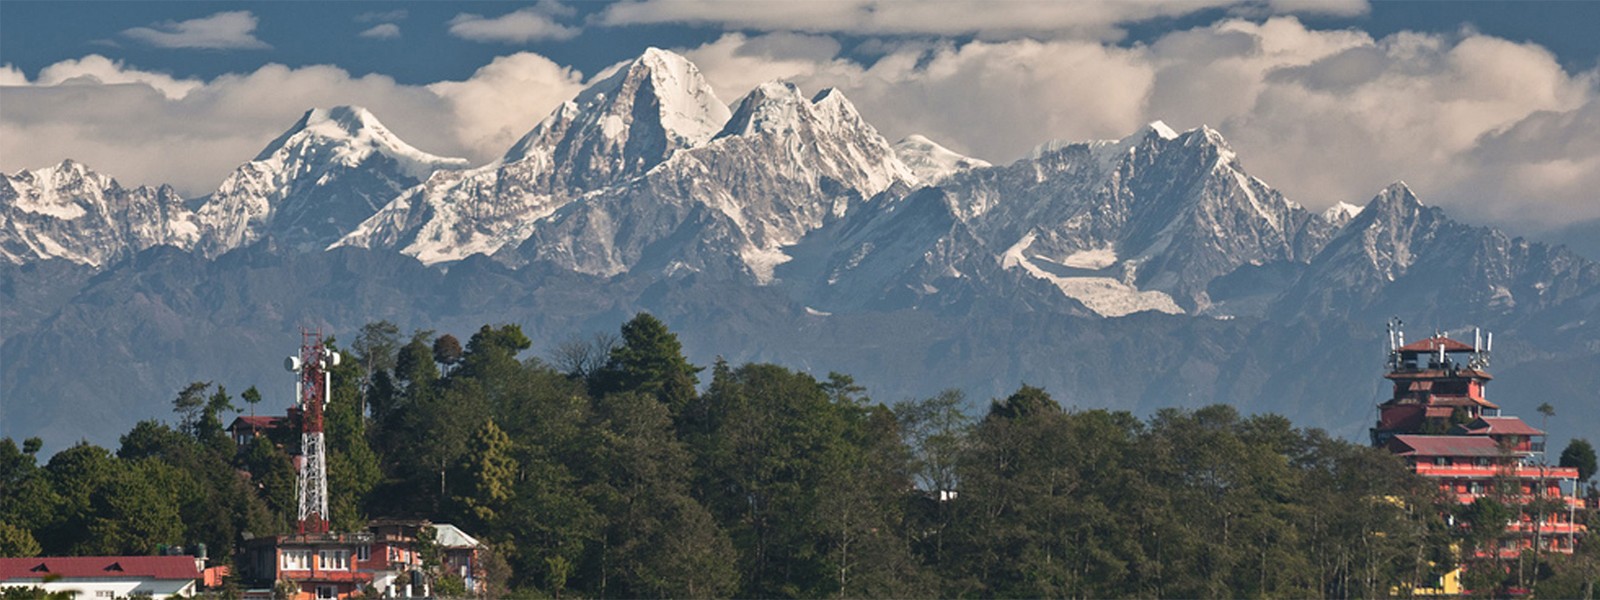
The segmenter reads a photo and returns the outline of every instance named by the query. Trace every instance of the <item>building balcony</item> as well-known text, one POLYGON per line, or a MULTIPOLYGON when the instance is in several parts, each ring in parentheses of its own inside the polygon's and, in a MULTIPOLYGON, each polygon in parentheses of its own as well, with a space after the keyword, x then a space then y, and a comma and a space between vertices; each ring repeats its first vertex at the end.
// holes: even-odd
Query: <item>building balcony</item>
POLYGON ((1429 463, 1418 463, 1413 466, 1416 473, 1431 477, 1456 477, 1479 478, 1509 477, 1520 479, 1538 479, 1577 480, 1577 469, 1569 467, 1544 467, 1524 465, 1488 465, 1462 464, 1440 465, 1429 463))
POLYGON ((286 580, 298 582, 308 581, 319 582, 340 582, 363 583, 372 581, 372 573, 359 571, 318 569, 312 570, 300 570, 280 569, 277 576, 278 580, 286 580))

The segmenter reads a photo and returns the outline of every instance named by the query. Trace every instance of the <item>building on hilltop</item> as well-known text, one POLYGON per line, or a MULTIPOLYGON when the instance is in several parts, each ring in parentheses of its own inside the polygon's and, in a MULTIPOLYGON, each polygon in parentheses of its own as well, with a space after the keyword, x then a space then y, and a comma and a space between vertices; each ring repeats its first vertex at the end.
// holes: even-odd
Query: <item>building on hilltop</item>
POLYGON ((47 592, 74 592, 77 598, 124 598, 142 596, 158 599, 194 596, 204 568, 204 558, 177 556, 102 556, 23 558, 0 558, 0 588, 40 588, 47 592))
MULTIPOLYGON (((1414 472, 1436 483, 1444 500, 1459 505, 1470 505, 1482 498, 1493 498, 1507 504, 1517 514, 1500 536, 1498 548, 1473 548, 1469 554, 1476 559, 1517 557, 1523 550, 1572 554, 1576 538, 1586 529, 1574 519, 1584 504, 1577 496, 1577 469, 1551 466, 1544 454, 1546 433, 1513 416, 1501 416, 1501 407, 1485 397, 1492 339, 1475 333, 1472 345, 1439 335, 1406 345, 1397 320, 1390 324, 1389 369, 1385 377, 1393 382, 1393 396, 1378 406, 1379 416, 1371 432, 1372 443, 1404 459, 1414 472), (1557 509, 1529 510, 1536 503, 1557 509)), ((1458 567, 1433 588, 1413 590, 1420 593, 1461 593, 1458 567)))

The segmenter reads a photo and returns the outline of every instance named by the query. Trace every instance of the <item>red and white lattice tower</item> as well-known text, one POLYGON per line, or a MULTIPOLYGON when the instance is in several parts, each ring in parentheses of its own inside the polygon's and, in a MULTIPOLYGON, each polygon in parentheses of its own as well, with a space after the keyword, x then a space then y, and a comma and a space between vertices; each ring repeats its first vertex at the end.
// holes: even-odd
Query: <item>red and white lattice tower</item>
POLYGON ((298 506, 298 530, 301 534, 329 532, 328 491, 323 415, 331 384, 330 369, 340 364, 340 354, 325 347, 320 331, 302 330, 302 345, 298 356, 289 356, 285 362, 285 368, 297 374, 296 389, 297 406, 301 413, 302 458, 297 476, 298 506))

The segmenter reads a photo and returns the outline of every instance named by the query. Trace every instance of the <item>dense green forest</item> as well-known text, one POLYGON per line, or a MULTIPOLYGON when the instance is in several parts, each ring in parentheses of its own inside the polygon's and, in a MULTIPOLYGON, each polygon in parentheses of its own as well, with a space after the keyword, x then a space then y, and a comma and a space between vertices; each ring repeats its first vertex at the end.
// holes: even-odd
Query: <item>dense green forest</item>
MULTIPOLYGON (((1447 526, 1434 488, 1385 452, 1296 427, 1283 415, 1242 416, 1229 406, 1163 410, 1144 420, 1126 412, 1068 409, 1072 398, 1026 386, 974 416, 960 392, 887 404, 873 401, 844 374, 822 379, 771 364, 693 366, 686 361, 675 336, 659 320, 642 313, 613 334, 565 342, 544 358, 525 358, 533 343, 515 326, 483 327, 466 341, 424 330, 406 336, 388 322, 367 325, 343 350, 350 358, 337 368, 326 422, 335 529, 360 530, 373 517, 419 517, 456 524, 490 544, 491 595, 595 597, 1376 597, 1406 594, 1405 582, 1426 581, 1454 562, 1461 543, 1494 531, 1447 526)), ((141 553, 172 543, 228 549, 243 537, 288 532, 295 509, 295 477, 284 449, 296 440, 261 438, 239 449, 224 429, 236 413, 281 414, 285 401, 248 390, 235 397, 220 384, 196 383, 176 395, 173 419, 144 421, 123 436, 116 451, 80 443, 38 465, 39 440, 0 440, 0 556, 141 553)), ((1573 557, 1546 557, 1502 571, 1550 597, 1574 597, 1600 574, 1594 541, 1573 557)))

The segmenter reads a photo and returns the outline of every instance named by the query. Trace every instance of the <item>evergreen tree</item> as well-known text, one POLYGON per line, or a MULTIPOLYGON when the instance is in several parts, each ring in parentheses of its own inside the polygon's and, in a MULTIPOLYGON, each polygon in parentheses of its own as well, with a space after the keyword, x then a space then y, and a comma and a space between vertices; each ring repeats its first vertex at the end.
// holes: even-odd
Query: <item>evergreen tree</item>
POLYGON ((613 349, 606 365, 594 373, 592 380, 592 391, 597 396, 620 392, 636 392, 650 395, 667 405, 673 416, 677 417, 695 396, 695 387, 698 383, 697 374, 701 369, 690 364, 683 354, 681 345, 676 336, 658 319, 648 313, 640 313, 621 327, 621 344, 613 349))

